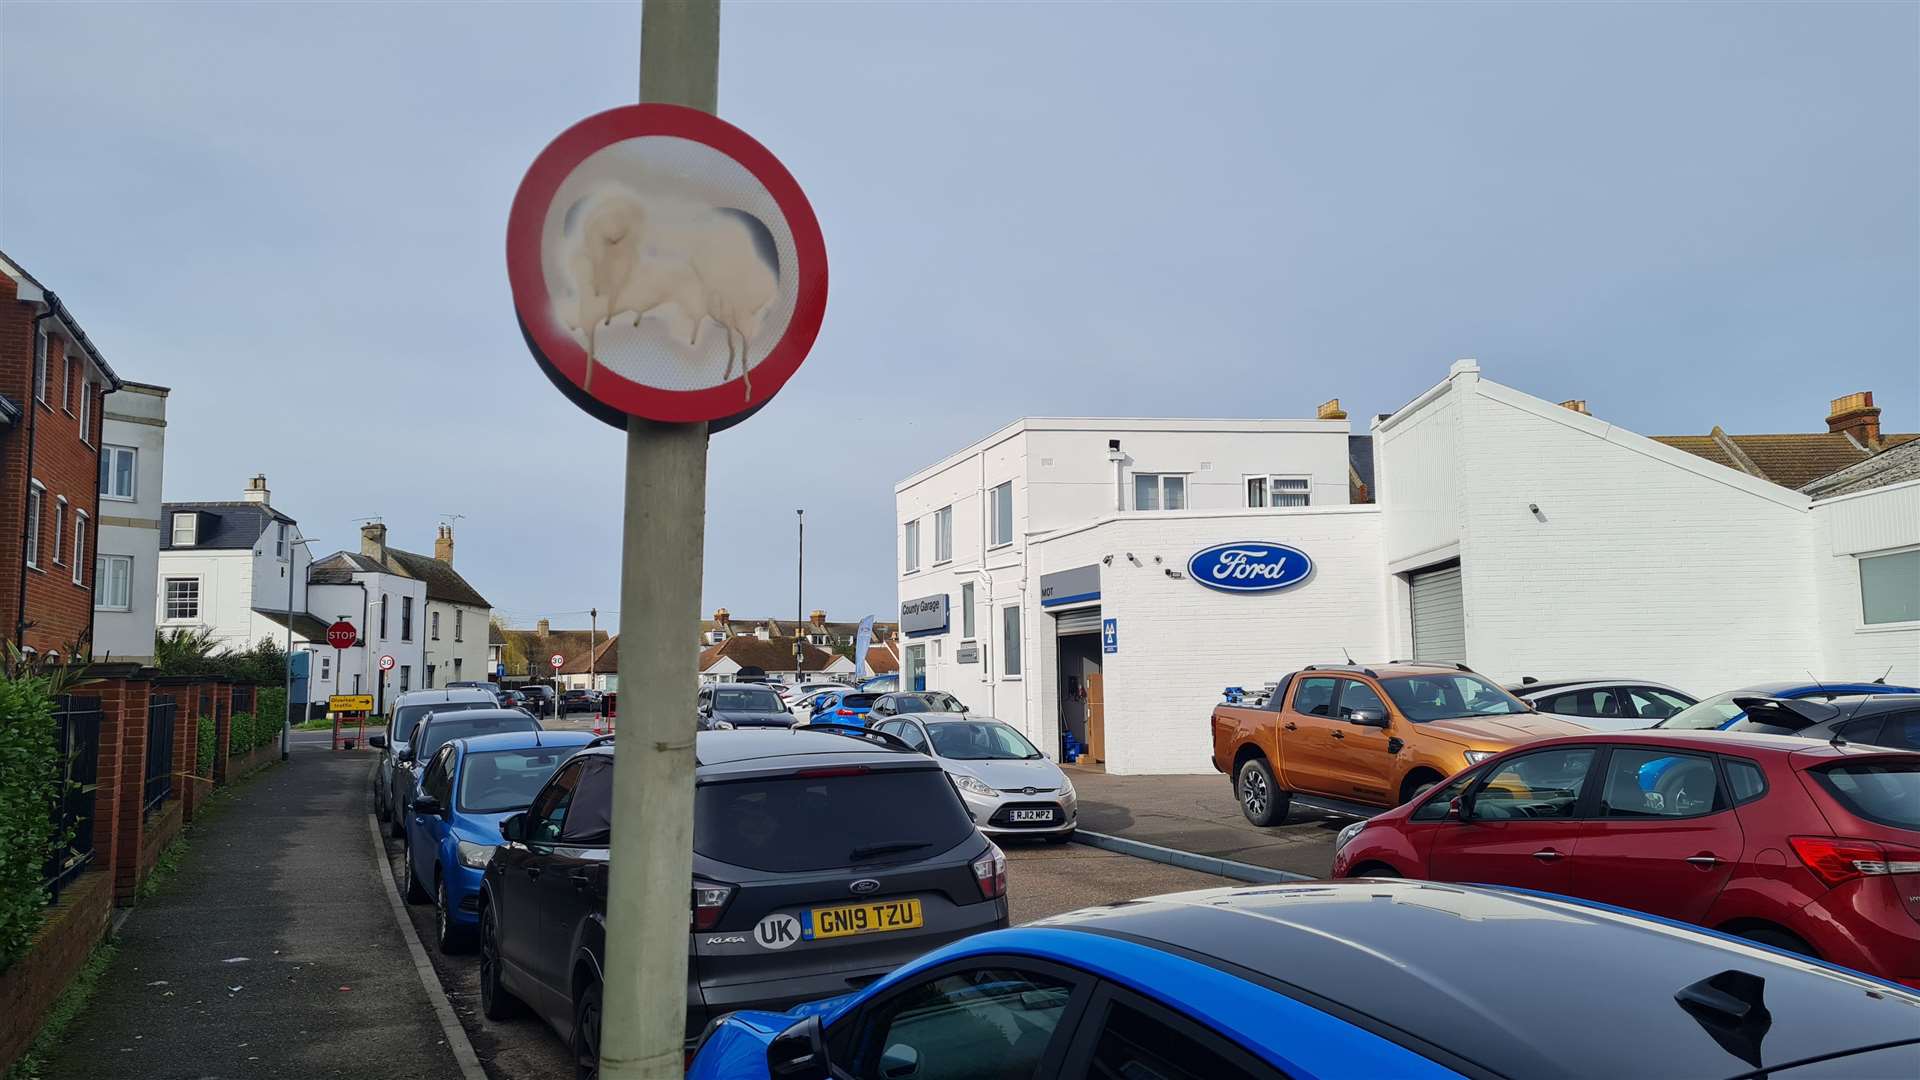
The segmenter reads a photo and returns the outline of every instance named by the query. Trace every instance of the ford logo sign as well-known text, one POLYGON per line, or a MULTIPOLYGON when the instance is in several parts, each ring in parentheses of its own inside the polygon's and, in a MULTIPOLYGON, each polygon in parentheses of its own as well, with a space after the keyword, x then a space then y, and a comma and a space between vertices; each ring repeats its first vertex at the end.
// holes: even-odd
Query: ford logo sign
POLYGON ((1213 589, 1231 592, 1265 592, 1284 588, 1300 583, 1312 573, 1312 561, 1304 552, 1284 544, 1248 541, 1215 545, 1195 553, 1189 560, 1187 568, 1189 576, 1200 584, 1213 589))
POLYGON ((860 879, 851 883, 849 887, 851 892, 861 895, 871 894, 879 890, 881 883, 874 879, 860 879))

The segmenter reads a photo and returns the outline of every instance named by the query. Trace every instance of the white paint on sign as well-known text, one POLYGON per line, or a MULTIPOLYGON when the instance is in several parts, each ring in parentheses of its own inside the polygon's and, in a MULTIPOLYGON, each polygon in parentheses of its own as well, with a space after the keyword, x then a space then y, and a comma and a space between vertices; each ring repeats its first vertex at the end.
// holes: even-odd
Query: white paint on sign
POLYGON ((800 940, 800 922, 794 915, 777 913, 766 916, 757 923, 754 929, 754 938, 762 947, 775 950, 785 949, 800 940))

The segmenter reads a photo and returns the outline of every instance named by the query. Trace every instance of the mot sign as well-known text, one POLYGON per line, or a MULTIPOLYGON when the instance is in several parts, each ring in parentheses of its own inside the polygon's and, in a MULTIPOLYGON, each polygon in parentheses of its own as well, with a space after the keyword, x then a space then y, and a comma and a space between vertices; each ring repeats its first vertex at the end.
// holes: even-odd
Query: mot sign
POLYGON ((522 334, 546 375, 581 408, 620 428, 632 417, 671 423, 709 422, 711 429, 728 427, 763 406, 791 377, 810 349, 821 325, 827 294, 827 260, 819 224, 797 182, 768 150, 745 133, 710 114, 674 105, 639 104, 601 112, 568 128, 534 159, 513 200, 507 231, 508 276, 522 334))

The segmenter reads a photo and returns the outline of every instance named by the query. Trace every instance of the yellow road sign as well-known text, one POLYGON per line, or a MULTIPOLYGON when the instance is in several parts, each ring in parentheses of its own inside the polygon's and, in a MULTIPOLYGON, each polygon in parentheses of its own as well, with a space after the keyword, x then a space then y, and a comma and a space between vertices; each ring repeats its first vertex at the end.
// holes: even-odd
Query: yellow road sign
POLYGON ((370 712, 374 707, 374 697, 370 695, 334 695, 329 698, 328 707, 331 712, 370 712))

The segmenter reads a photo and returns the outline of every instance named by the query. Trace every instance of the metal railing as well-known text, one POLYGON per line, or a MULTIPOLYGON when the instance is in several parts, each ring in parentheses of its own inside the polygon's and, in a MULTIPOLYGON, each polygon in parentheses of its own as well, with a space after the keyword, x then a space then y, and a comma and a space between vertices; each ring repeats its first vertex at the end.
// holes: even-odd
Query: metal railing
POLYGON ((256 705, 257 688, 250 684, 235 684, 232 688, 230 715, 249 714, 254 713, 256 705))
POLYGON ((173 756, 174 738, 178 707, 172 696, 156 694, 151 697, 148 713, 147 745, 143 813, 152 813, 172 794, 174 760, 173 756))
POLYGON ((94 847, 102 709, 98 697, 64 695, 56 699, 54 717, 62 780, 60 792, 50 809, 56 837, 66 839, 50 856, 43 873, 51 898, 57 899, 62 888, 90 864, 96 851, 94 847))

